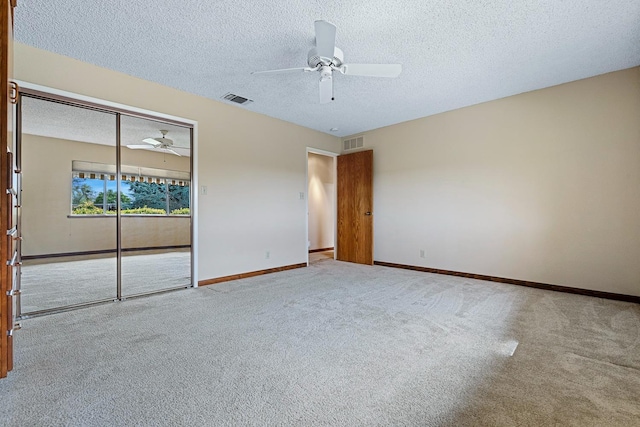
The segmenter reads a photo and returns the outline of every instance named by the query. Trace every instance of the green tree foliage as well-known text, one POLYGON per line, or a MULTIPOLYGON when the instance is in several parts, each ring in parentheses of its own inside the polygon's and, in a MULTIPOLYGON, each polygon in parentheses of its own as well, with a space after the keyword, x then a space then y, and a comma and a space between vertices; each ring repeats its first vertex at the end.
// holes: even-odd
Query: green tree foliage
MULTIPOLYGON (((135 208, 146 207, 166 210, 167 206, 165 191, 167 187, 165 184, 161 184, 141 182, 131 182, 129 185, 129 191, 132 196, 130 207, 135 208)), ((188 208, 190 204, 190 190, 189 186, 168 185, 169 195, 169 211, 184 208, 188 208)))
POLYGON ((103 208, 95 206, 93 202, 89 200, 83 202, 77 206, 72 210, 72 214, 77 215, 99 215, 104 213, 103 208))
MULTIPOLYGON (((172 214, 176 210, 184 208, 188 209, 190 205, 190 187, 188 186, 169 185, 169 209, 172 214)), ((189 212, 185 213, 189 215, 189 212)))
MULTIPOLYGON (((115 205, 117 196, 117 192, 111 189, 107 189, 107 204, 111 204, 115 205)), ((130 204, 132 200, 127 194, 121 193, 121 203, 123 208, 127 208, 130 204)), ((103 205, 104 194, 103 192, 99 192, 94 201, 95 204, 100 206, 103 205)))
POLYGON ((166 210, 163 209, 151 208, 144 206, 144 207, 125 209, 121 211, 122 214, 147 215, 166 215, 166 210))
POLYGON ((162 209, 166 211, 166 202, 165 185, 161 184, 141 182, 129 182, 129 190, 133 197, 131 204, 131 208, 140 208, 147 207, 157 209, 162 209))
POLYGON ((84 179, 80 178, 74 178, 72 184, 72 204, 77 205, 93 200, 94 196, 94 193, 91 186, 85 182, 84 184, 84 179))
POLYGON ((172 210, 170 213, 170 215, 190 215, 190 208, 186 207, 185 208, 181 208, 172 210))

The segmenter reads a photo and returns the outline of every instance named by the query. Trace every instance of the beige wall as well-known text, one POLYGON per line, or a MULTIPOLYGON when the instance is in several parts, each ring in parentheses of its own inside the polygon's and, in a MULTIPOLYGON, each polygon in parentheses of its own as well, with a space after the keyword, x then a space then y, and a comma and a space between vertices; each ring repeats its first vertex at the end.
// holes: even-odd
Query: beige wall
POLYGON ((309 239, 310 245, 309 249, 314 249, 329 248, 334 246, 334 234, 335 210, 334 199, 335 197, 334 158, 309 152, 308 165, 308 194, 309 216, 309 239))
POLYGON ((366 146, 374 151, 375 260, 497 276, 640 296, 640 68, 634 68, 482 104, 364 133, 366 146))
POLYGON ((299 193, 306 191, 306 146, 337 152, 339 148, 338 138, 252 112, 240 107, 225 104, 24 45, 15 43, 15 76, 20 80, 198 121, 198 155, 197 160, 199 184, 208 186, 208 194, 199 198, 199 260, 198 276, 200 280, 251 271, 305 262, 307 258, 306 201, 299 198, 299 193), (270 259, 265 259, 265 250, 270 250, 270 259))
MULTIPOLYGON (((23 254, 28 256, 111 249, 116 249, 116 217, 69 217, 71 204, 72 160, 81 160, 115 165, 115 147, 30 135, 22 135, 22 178, 23 198, 22 202, 23 254)), ((184 245, 190 244, 190 219, 183 217, 124 217, 122 221, 123 229, 123 248, 133 248, 184 245)), ((130 164, 173 170, 189 171, 191 161, 186 157, 168 156, 141 150, 129 150, 126 157, 130 164)))

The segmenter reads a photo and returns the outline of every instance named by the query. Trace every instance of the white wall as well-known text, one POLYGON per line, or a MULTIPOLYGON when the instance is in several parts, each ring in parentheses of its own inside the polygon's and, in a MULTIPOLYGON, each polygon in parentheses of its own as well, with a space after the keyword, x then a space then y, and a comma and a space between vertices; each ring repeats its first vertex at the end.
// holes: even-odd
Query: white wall
POLYGON ((375 260, 525 280, 640 296, 640 68, 634 68, 482 104, 364 133, 367 148, 374 148, 375 260), (421 248, 425 251, 425 259, 419 256, 421 248))
POLYGON ((334 205, 335 191, 335 177, 334 158, 314 153, 309 153, 308 158, 308 194, 309 216, 309 232, 310 250, 334 247, 335 204, 334 205))
POLYGON ((243 108, 225 104, 21 44, 15 43, 15 77, 20 80, 198 121, 198 156, 197 161, 199 185, 208 186, 208 194, 199 198, 199 261, 198 276, 200 280, 306 262, 307 258, 306 201, 299 198, 299 193, 306 190, 306 146, 337 152, 339 144, 338 138, 249 111, 243 108), (265 259, 265 250, 270 250, 270 259, 265 259))

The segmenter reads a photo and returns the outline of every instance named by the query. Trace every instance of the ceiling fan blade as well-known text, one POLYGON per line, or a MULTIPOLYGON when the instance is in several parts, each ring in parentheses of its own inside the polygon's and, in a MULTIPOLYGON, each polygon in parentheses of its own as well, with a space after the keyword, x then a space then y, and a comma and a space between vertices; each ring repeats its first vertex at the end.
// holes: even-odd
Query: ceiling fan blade
POLYGON ((154 146, 157 146, 161 144, 162 143, 158 141, 154 138, 146 138, 142 140, 142 141, 148 144, 150 144, 154 146))
POLYGON ((336 32, 336 26, 328 21, 318 20, 315 23, 316 46, 317 52, 320 57, 330 58, 330 59, 334 57, 336 32))
POLYGON ((396 77, 402 72, 402 66, 399 64, 344 64, 339 68, 340 72, 346 75, 380 77, 396 77))
POLYGON ((319 82, 319 86, 320 104, 325 104, 331 102, 333 99, 333 85, 331 76, 321 78, 319 82))
POLYGON ((139 149, 154 150, 154 147, 149 145, 127 145, 125 146, 131 149, 139 149))
POLYGON ((278 69, 274 70, 258 71, 250 73, 252 74, 275 74, 290 73, 303 71, 302 72, 316 71, 317 69, 318 68, 303 67, 299 68, 278 69))
POLYGON ((169 153, 175 155, 179 157, 181 157, 182 156, 173 150, 169 148, 162 148, 160 150, 166 153, 169 153))

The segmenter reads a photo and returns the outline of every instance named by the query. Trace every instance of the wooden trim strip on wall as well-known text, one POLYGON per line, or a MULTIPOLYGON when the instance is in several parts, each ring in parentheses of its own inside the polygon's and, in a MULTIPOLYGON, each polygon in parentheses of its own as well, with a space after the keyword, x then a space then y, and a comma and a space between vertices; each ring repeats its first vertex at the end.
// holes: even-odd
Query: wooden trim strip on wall
POLYGON ((329 247, 329 248, 311 249, 310 248, 309 253, 323 252, 325 251, 334 250, 334 247, 329 247))
POLYGON ((307 263, 298 263, 300 264, 295 264, 279 267, 256 271, 221 277, 210 279, 202 280, 198 282, 198 286, 202 286, 220 283, 235 280, 257 276, 272 273, 295 269, 300 268, 307 267, 307 263))
POLYGON ((540 289, 602 298, 607 299, 636 303, 640 304, 640 296, 637 296, 600 291, 557 285, 514 279, 453 271, 447 270, 393 263, 378 261, 374 261, 374 264, 387 267, 404 269, 423 272, 447 275, 462 277, 481 280, 503 283, 540 289))
MULTIPOLYGON (((94 255, 116 253, 117 249, 107 249, 105 250, 98 250, 74 252, 60 253, 36 255, 26 255, 21 257, 22 260, 31 260, 51 258, 65 257, 89 255, 94 255)), ((191 245, 178 245, 174 246, 143 247, 135 248, 122 248, 122 252, 147 251, 154 250, 184 249, 191 248, 191 245)))

